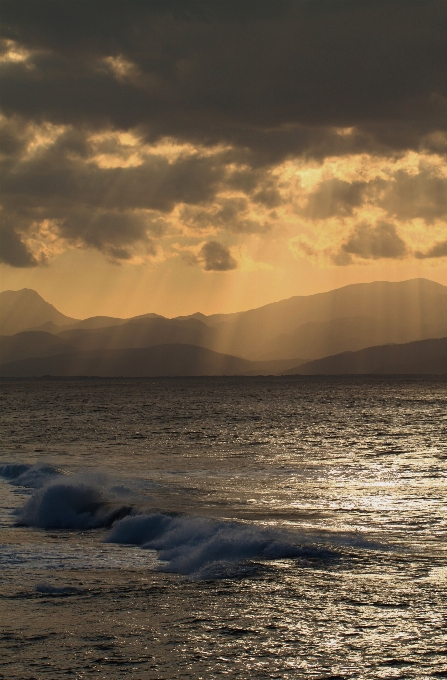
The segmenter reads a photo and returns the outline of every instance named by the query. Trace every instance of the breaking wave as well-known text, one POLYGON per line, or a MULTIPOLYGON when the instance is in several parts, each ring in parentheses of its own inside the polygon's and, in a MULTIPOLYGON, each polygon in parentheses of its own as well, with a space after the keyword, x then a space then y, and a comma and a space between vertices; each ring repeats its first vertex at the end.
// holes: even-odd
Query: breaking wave
POLYGON ((110 529, 110 533, 104 539, 106 543, 135 546, 156 552, 159 569, 200 579, 212 579, 252 573, 259 561, 296 558, 308 561, 333 559, 341 555, 340 549, 346 546, 377 549, 381 547, 364 540, 361 535, 350 536, 334 535, 328 540, 279 528, 272 528, 236 521, 223 521, 177 513, 155 512, 150 514, 137 507, 131 487, 107 483, 106 479, 91 475, 70 475, 45 464, 30 465, 9 463, 0 466, 0 474, 12 484, 33 489, 26 503, 14 511, 18 525, 48 529, 79 530, 110 529))
POLYGON ((116 521, 124 517, 133 511, 133 504, 129 503, 123 504, 123 497, 130 497, 133 491, 123 485, 107 485, 104 478, 103 484, 99 483, 99 475, 71 475, 46 463, 29 464, 21 463, 6 463, 0 466, 0 475, 12 485, 32 490, 29 500, 21 507, 14 511, 19 525, 51 529, 79 530, 109 527, 116 521))
POLYGON ((226 521, 215 521, 205 518, 157 513, 150 515, 138 515, 126 517, 116 523, 106 541, 112 543, 138 545, 143 548, 157 551, 161 570, 191 576, 197 578, 214 578, 232 573, 236 564, 245 563, 249 560, 270 560, 290 558, 312 558, 325 559, 337 556, 334 552, 324 549, 297 545, 290 534, 258 526, 226 521))
POLYGON ((7 463, 0 466, 0 476, 4 478, 10 483, 16 486, 20 486, 28 488, 38 488, 44 485, 52 478, 63 473, 53 466, 43 463, 33 464, 21 464, 7 463))
POLYGON ((124 517, 133 511, 131 505, 116 505, 104 495, 102 489, 79 480, 61 480, 57 478, 34 492, 25 505, 15 511, 18 524, 48 529, 91 529, 103 527, 109 527, 116 521, 124 517))

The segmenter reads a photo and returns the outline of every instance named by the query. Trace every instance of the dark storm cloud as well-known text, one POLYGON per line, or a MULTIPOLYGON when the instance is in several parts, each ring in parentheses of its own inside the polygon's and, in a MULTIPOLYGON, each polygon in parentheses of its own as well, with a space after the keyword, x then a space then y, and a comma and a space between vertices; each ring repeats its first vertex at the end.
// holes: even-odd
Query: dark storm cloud
POLYGON ((184 223, 196 230, 206 230, 211 227, 214 228, 224 229, 232 233, 244 234, 253 234, 266 233, 270 228, 270 224, 249 218, 246 213, 249 207, 248 198, 238 197, 233 198, 220 198, 217 205, 208 210, 199 208, 195 209, 188 206, 182 209, 180 216, 184 223))
POLYGON ((68 217, 62 221, 59 231, 60 235, 69 241, 80 242, 84 245, 95 248, 116 259, 129 259, 132 255, 129 248, 137 242, 146 244, 146 250, 153 254, 155 250, 153 240, 149 234, 160 236, 163 226, 158 220, 153 223, 144 216, 128 212, 95 212, 79 209, 75 209, 70 212, 68 217))
POLYGON ((2 0, 3 36, 30 50, 34 68, 18 63, 3 66, 1 103, 4 111, 50 121, 101 127, 108 124, 121 128, 141 127, 150 139, 168 135, 207 143, 223 141, 251 151, 254 162, 268 162, 296 153, 321 154, 366 149, 396 150, 419 147, 429 133, 447 129, 447 83, 445 77, 447 62, 447 4, 442 0, 338 0, 215 2, 175 2, 171 0, 142 2, 88 1, 64 4, 58 1, 2 0), (331 127, 357 127, 355 135, 339 137, 331 127), (122 61, 116 63, 104 61, 108 56, 122 61))
POLYGON ((15 267, 24 268, 37 266, 38 262, 11 226, 4 224, 0 226, 0 262, 15 267))
POLYGON ((209 210, 202 208, 197 209, 187 206, 182 209, 181 214, 181 219, 189 226, 196 230, 205 230, 211 227, 226 228, 236 232, 240 221, 240 216, 244 214, 248 208, 248 200, 243 197, 235 197, 233 198, 224 198, 219 201, 219 205, 209 210))
POLYGON ((426 259, 447 257, 447 239, 446 241, 440 242, 436 244, 427 251, 425 252, 417 251, 414 256, 419 259, 426 259))
POLYGON ((189 156, 170 163, 166 158, 156 155, 147 156, 141 164, 135 167, 117 167, 107 168, 99 167, 94 163, 85 163, 84 150, 86 143, 82 135, 74 135, 70 132, 61 137, 53 146, 27 160, 20 160, 15 166, 13 159, 4 160, 4 167, 6 179, 2 186, 3 199, 7 205, 11 202, 21 202, 24 197, 29 197, 35 203, 40 201, 40 206, 58 206, 66 202, 82 202, 88 205, 120 209, 130 207, 134 209, 151 209, 169 212, 177 202, 200 203, 213 198, 217 183, 224 177, 224 165, 214 157, 189 156))
POLYGON ((1 126, 0 124, 0 157, 12 159, 18 159, 26 147, 28 135, 26 129, 27 127, 24 121, 15 118, 10 120, 5 120, 1 126))
POLYGON ((205 271, 227 271, 237 268, 237 261, 232 256, 228 248, 217 241, 209 241, 201 247, 198 258, 202 263, 205 271))
POLYGON ((407 220, 420 217, 428 223, 447 217, 447 178, 439 175, 436 168, 423 168, 416 174, 409 174, 403 171, 399 171, 393 175, 393 181, 389 183, 383 196, 379 203, 381 207, 385 208, 389 214, 394 216, 401 220, 407 220))
MULTIPOLYGON (((321 160, 326 156, 358 153, 397 154, 410 149, 447 153, 447 3, 443 0, 192 0, 79 0, 70 3, 57 0, 1 0, 0 109, 8 119, 0 132, 0 146, 5 154, 1 165, 3 213, 16 231, 8 227, 4 256, 14 266, 32 266, 37 262, 21 240, 34 224, 45 219, 58 222, 60 234, 69 241, 97 249, 116 259, 128 259, 136 242, 151 250, 165 229, 163 217, 180 204, 199 208, 189 222, 224 229, 237 234, 268 232, 270 225, 250 218, 247 199, 272 210, 284 202, 268 170, 285 159, 299 156, 321 160), (167 137, 208 148, 221 143, 221 151, 180 157, 174 160, 149 154, 138 167, 100 167, 92 161, 91 132, 132 130, 145 143, 167 137), (68 126, 53 145, 30 157, 25 154, 32 126, 48 124, 68 126), (239 204, 222 201, 216 209, 215 197, 225 189, 245 193, 239 204), (142 211, 153 211, 159 215, 142 215, 142 211)), ((427 173, 425 178, 396 176, 395 186, 385 189, 378 183, 324 181, 310 197, 305 216, 315 219, 349 215, 374 196, 392 216, 403 220, 417 215, 432 221, 445 215, 446 198, 443 180, 427 173)), ((345 257, 402 257, 406 247, 392 228, 359 226, 340 252, 345 257)), ((122 153, 110 136, 98 146, 98 153, 122 153)))
POLYGON ((352 215, 354 208, 362 206, 365 190, 369 184, 365 182, 354 182, 350 183, 337 179, 332 179, 321 182, 316 190, 309 195, 308 204, 303 213, 313 219, 326 219, 333 216, 339 216, 352 215))
MULTIPOLYGON (((177 203, 202 204, 212 200, 225 172, 225 165, 216 156, 198 157, 194 155, 180 158, 174 163, 159 155, 148 155, 137 167, 100 167, 88 157, 92 152, 86 132, 71 130, 61 135, 55 143, 28 157, 23 155, 24 146, 19 135, 14 135, 14 126, 10 124, 6 126, 4 151, 9 150, 0 163, 0 170, 4 179, 0 188, 0 195, 4 214, 20 233, 29 231, 35 223, 44 220, 57 221, 60 235, 67 240, 97 249, 122 260, 130 257, 129 247, 140 241, 153 250, 153 237, 161 237, 166 229, 162 214, 170 213, 177 203)), ((25 256, 25 249, 20 258, 5 246, 3 253, 5 261, 16 266, 29 266, 34 261, 25 256)), ((107 139, 101 146, 100 151, 116 151, 111 140, 107 150, 107 139)), ((16 243, 21 244, 20 236, 15 234, 16 243)), ((8 238, 14 233, 9 229, 8 238)))
POLYGON ((244 184, 252 194, 258 186, 267 186, 264 171, 245 168, 237 178, 234 168, 228 169, 228 154, 226 150, 203 156, 195 154, 181 155, 173 160, 158 153, 143 154, 140 165, 125 167, 101 167, 93 159, 99 154, 104 154, 120 163, 126 160, 122 153, 133 153, 134 147, 123 147, 113 135, 106 134, 93 143, 88 129, 67 128, 53 142, 29 154, 26 149, 36 128, 25 125, 22 119, 7 120, 0 129, 0 145, 3 141, 3 156, 0 167, 4 179, 0 188, 0 196, 4 213, 19 232, 25 233, 42 220, 57 221, 60 235, 69 241, 97 249, 118 259, 129 258, 131 244, 144 243, 153 250, 153 237, 162 237, 167 228, 162 215, 168 215, 176 205, 183 204, 182 219, 196 229, 216 227, 239 233, 263 233, 269 226, 247 217, 248 197, 221 198, 215 206, 216 193, 225 186, 239 190, 238 185, 244 184))
POLYGON ((307 206, 300 212, 311 219, 325 219, 335 216, 341 217, 352 215, 355 209, 370 203, 378 206, 386 211, 390 217, 403 222, 417 218, 421 219, 428 224, 447 217, 447 178, 439 173, 439 169, 435 166, 426 167, 422 166, 415 172, 398 171, 390 174, 388 180, 377 178, 368 182, 360 181, 348 182, 334 178, 322 181, 315 190, 309 194, 307 206))
POLYGON ((284 201, 281 196, 277 188, 270 182, 261 187, 253 196, 253 200, 258 203, 265 205, 269 209, 278 207, 285 202, 284 201))
POLYGON ((404 257, 407 253, 407 247, 405 243, 398 234, 394 225, 386 222, 379 222, 377 225, 373 226, 366 223, 362 223, 356 226, 346 243, 341 246, 341 253, 336 258, 337 263, 344 264, 348 260, 343 255, 349 256, 354 255, 363 259, 378 259, 382 258, 391 259, 398 259, 404 257))

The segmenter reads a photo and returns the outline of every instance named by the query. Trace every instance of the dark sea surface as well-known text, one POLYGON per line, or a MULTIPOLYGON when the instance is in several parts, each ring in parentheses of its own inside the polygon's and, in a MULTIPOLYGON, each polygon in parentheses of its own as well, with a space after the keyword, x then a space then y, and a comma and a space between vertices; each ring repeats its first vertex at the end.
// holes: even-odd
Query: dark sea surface
POLYGON ((344 378, 292 377, 288 378, 227 378, 1 381, 0 520, 0 678, 208 679, 213 678, 447 678, 447 378, 344 378))

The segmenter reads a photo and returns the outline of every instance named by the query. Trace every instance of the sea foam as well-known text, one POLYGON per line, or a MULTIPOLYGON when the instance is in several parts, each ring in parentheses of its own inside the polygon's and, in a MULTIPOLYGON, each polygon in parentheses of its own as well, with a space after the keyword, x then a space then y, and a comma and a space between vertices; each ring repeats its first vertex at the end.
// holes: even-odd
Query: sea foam
POLYGON ((220 578, 253 571, 255 561, 294 558, 326 560, 335 557, 338 553, 323 547, 307 544, 301 535, 283 530, 235 521, 218 521, 213 519, 182 514, 157 512, 147 515, 131 504, 123 505, 118 498, 128 489, 99 483, 97 477, 82 475, 65 475, 51 466, 37 465, 5 464, 0 470, 0 474, 13 484, 32 487, 33 492, 23 506, 15 510, 18 525, 48 529, 81 530, 111 528, 110 533, 104 539, 107 543, 138 546, 156 552, 159 570, 181 574, 194 578, 220 578))
POLYGON ((215 521, 207 518, 157 513, 150 515, 137 515, 127 517, 115 523, 106 541, 113 543, 138 545, 145 549, 157 550, 161 570, 182 574, 198 578, 225 574, 232 565, 250 560, 269 560, 301 557, 326 559, 335 556, 334 552, 324 549, 303 546, 295 543, 292 535, 285 532, 243 523, 226 521, 215 521))

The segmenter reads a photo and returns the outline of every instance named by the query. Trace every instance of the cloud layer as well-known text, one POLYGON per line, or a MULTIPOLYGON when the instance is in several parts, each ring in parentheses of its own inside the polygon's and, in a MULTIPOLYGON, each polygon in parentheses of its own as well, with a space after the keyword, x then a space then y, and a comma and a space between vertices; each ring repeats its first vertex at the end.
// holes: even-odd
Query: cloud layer
POLYGON ((202 249, 195 262, 207 271, 228 271, 238 266, 228 248, 256 239, 280 238, 302 244, 292 252, 340 264, 381 259, 446 257, 447 176, 445 158, 447 150, 447 4, 441 0, 367 0, 361 3, 349 0, 206 1, 91 2, 63 3, 56 0, 2 0, 0 75, 2 203, 1 261, 15 267, 37 266, 68 247, 97 249, 114 262, 176 256, 175 243, 202 249))

